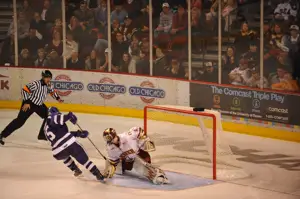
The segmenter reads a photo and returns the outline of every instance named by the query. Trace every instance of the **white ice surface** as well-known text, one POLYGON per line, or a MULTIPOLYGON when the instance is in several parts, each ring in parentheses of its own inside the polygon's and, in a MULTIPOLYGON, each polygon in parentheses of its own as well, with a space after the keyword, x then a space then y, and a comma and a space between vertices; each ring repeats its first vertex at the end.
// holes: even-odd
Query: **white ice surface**
MULTIPOLYGON (((196 199, 200 198, 211 199, 219 198, 232 199, 300 199, 300 145, 297 143, 287 142, 232 133, 225 133, 225 136, 230 145, 236 148, 247 156, 248 160, 253 159, 255 163, 248 161, 249 162, 241 161, 244 168, 251 173, 251 177, 246 179, 229 182, 222 182, 211 185, 186 190, 176 191, 167 191, 135 189, 102 184, 91 180, 81 180, 74 178, 62 163, 54 160, 47 145, 38 143, 36 138, 42 121, 35 115, 28 120, 26 124, 7 139, 7 143, 4 147, 0 147, 0 199, 60 199, 64 198, 81 199, 104 199, 113 198, 118 199, 149 198, 180 199, 178 198, 190 199, 196 199), (283 163, 287 165, 299 165, 292 171, 284 168, 280 168, 279 163, 283 163), (262 163, 267 160, 271 163, 262 163)), ((124 131, 133 126, 142 126, 142 120, 129 118, 96 115, 78 114, 80 125, 91 132, 91 138, 99 148, 100 150, 104 151, 104 145, 101 134, 104 128, 113 127, 119 132, 124 131)), ((101 168, 103 168, 104 163, 92 146, 87 140, 81 140, 81 142, 94 162, 101 168)), ((17 115, 17 111, 5 110, 0 110, 0 131, 17 115)), ((164 131, 179 131, 185 126, 165 123, 164 131), (168 126, 173 127, 168 130, 168 126)), ((162 128, 162 122, 154 122, 156 128, 162 128)), ((245 158, 245 156, 237 154, 237 158, 245 158)), ((162 146, 157 149, 163 150, 162 146)), ((183 170, 188 170, 188 168, 183 168, 183 170)))

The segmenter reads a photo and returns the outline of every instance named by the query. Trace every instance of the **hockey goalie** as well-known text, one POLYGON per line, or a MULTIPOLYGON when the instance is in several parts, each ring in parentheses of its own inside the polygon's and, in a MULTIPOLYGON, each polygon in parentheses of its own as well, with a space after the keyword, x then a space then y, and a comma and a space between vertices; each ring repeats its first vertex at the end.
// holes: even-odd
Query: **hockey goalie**
POLYGON ((166 184, 170 183, 165 174, 162 170, 156 167, 151 164, 151 158, 149 152, 155 151, 155 146, 153 142, 146 135, 143 129, 139 127, 133 127, 127 132, 120 134, 116 133, 115 129, 111 128, 107 128, 103 133, 103 137, 107 144, 106 147, 107 147, 108 157, 106 163, 104 174, 105 178, 112 178, 117 170, 121 171, 123 175, 127 171, 134 169, 137 174, 146 178, 155 184, 166 184))

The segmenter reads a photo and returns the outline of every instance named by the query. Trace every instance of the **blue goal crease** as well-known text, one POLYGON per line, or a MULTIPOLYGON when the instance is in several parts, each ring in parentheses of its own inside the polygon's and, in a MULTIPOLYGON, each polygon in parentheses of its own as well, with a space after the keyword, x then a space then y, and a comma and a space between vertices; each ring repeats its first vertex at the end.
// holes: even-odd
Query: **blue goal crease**
POLYGON ((142 189, 163 190, 167 190, 172 191, 189 189, 199 187, 216 184, 218 182, 210 179, 207 179, 196 176, 185 174, 167 171, 166 174, 171 183, 170 184, 160 185, 156 185, 150 182, 149 181, 148 179, 139 177, 136 173, 132 172, 127 172, 126 175, 116 175, 111 179, 109 180, 110 184, 118 186, 131 188, 142 189))

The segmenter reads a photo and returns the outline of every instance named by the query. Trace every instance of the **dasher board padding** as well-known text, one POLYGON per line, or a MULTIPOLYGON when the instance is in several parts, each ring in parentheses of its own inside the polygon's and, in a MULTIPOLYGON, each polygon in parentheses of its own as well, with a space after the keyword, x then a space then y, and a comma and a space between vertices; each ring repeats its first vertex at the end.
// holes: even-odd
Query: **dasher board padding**
POLYGON ((116 175, 111 179, 108 180, 110 184, 124 187, 140 189, 164 190, 174 191, 187 189, 204 186, 211 185, 216 183, 218 182, 210 179, 206 179, 195 176, 184 174, 172 172, 166 172, 166 174, 171 183, 170 184, 160 185, 156 185, 150 182, 149 181, 148 179, 139 177, 135 172, 126 172, 126 174, 122 175, 116 175))

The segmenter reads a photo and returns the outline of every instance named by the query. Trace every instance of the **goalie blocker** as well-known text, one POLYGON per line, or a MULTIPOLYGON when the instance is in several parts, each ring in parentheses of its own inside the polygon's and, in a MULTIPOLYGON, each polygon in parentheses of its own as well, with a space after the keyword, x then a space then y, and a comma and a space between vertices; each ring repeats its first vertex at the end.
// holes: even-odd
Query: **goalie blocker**
POLYGON ((164 184, 169 183, 165 173, 160 169, 156 167, 151 164, 151 156, 148 152, 155 151, 155 146, 153 142, 145 134, 143 129, 139 127, 133 127, 128 131, 117 135, 116 131, 112 128, 106 129, 103 133, 103 137, 107 144, 107 148, 108 156, 106 163, 106 167, 104 172, 104 176, 108 178, 112 178, 116 171, 117 167, 121 167, 122 173, 123 175, 126 171, 130 171, 133 169, 141 176, 145 177, 155 184, 164 184))

